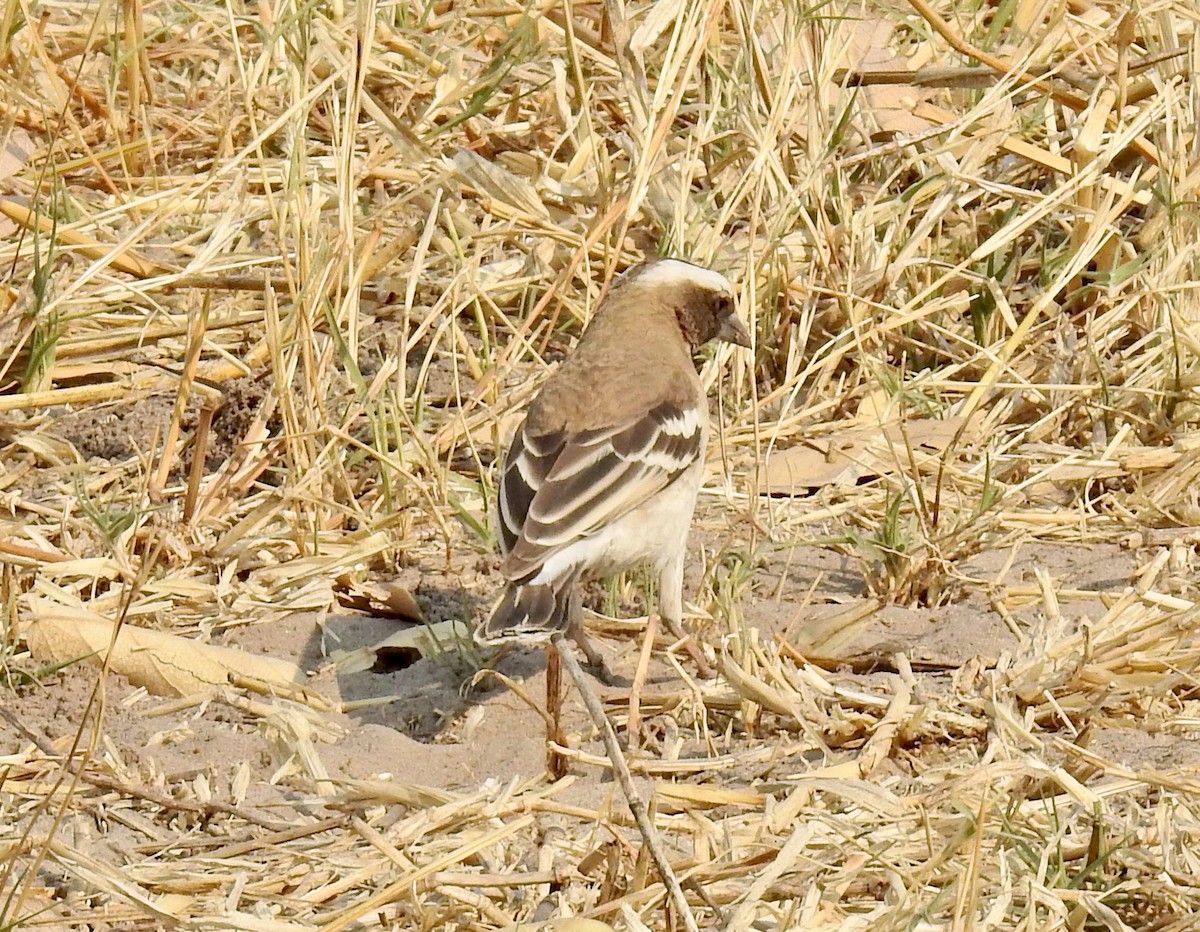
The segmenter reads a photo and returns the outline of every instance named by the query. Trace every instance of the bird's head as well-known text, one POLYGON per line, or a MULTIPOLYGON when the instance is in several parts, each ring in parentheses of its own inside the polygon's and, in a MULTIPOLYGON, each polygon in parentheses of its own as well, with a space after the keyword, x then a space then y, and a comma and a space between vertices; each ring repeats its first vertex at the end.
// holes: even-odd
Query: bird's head
POLYGON ((715 338, 747 347, 751 345, 750 335, 745 325, 737 315, 733 287, 726 277, 715 271, 677 259, 657 259, 642 263, 628 270, 618 281, 618 287, 628 297, 636 291, 640 300, 643 290, 645 301, 664 304, 674 311, 684 338, 695 349, 715 338))

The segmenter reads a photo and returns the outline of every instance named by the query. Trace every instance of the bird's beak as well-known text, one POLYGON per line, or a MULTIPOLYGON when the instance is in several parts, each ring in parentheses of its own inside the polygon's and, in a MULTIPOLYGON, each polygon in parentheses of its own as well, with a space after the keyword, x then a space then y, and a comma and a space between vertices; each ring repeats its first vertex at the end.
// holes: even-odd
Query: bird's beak
POLYGON ((736 314, 730 313, 722 322, 717 334, 718 339, 727 342, 736 344, 747 348, 751 347, 751 336, 746 326, 736 314))

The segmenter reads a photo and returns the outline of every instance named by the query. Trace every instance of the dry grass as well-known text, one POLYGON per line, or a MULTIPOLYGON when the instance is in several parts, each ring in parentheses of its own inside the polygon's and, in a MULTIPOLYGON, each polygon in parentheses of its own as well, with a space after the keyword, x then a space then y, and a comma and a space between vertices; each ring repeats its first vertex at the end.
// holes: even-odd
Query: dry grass
MULTIPOLYGON (((728 746, 729 774, 702 789, 655 770, 657 817, 701 926, 735 929, 1187 929, 1200 909, 1195 773, 1122 770, 1092 757, 1080 735, 1097 722, 1151 722, 1166 735, 1195 726, 1195 591, 1161 586, 1165 561, 1186 564, 1197 523, 1200 344, 1196 12, 1192 3, 1033 0, 994 4, 721 2, 238 4, 155 2, 2 3, 0 376, 4 671, 14 679, 30 666, 19 627, 38 600, 186 635, 336 607, 339 593, 409 557, 458 566, 489 549, 490 459, 548 363, 566 348, 614 273, 656 250, 718 267, 736 281, 758 339, 752 354, 718 350, 704 372, 722 387, 724 504, 780 546, 824 528, 860 557, 877 599, 934 605, 952 591, 961 558, 1017 539, 1114 540, 1133 531, 1161 550, 1135 589, 1112 595, 1107 615, 1081 628, 1064 622, 1049 580, 1038 587, 1045 622, 995 665, 928 682, 902 658, 868 690, 850 673, 823 674, 782 645, 731 634, 721 649, 723 679, 688 699, 685 720, 769 738, 772 780, 752 781, 762 748, 728 746), (852 471, 817 479, 794 450, 844 448, 852 471), (804 500, 759 494, 782 485, 820 491, 804 500)), ((378 917, 397 928, 497 929, 524 917, 554 881, 562 905, 626 928, 663 927, 662 895, 617 814, 564 807, 541 782, 441 794, 385 783, 336 787, 311 770, 296 777, 314 793, 339 793, 347 818, 265 826, 187 786, 173 799, 141 788, 93 745, 87 766, 34 741, 0 761, 0 929, 102 917, 115 928, 343 929, 378 917), (120 867, 92 861, 52 831, 61 807, 99 808, 107 797, 152 814, 182 840, 132 853, 120 867), (559 815, 569 830, 541 873, 512 874, 540 856, 536 813, 559 815), (37 881, 37 866, 52 860, 72 877, 63 899, 37 881), (407 808, 385 832, 373 825, 386 803, 407 808)))

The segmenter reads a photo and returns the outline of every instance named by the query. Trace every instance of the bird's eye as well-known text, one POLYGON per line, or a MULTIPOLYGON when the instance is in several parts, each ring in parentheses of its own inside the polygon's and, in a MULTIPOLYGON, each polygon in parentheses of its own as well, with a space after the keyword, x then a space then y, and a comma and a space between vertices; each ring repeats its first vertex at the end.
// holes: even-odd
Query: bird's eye
POLYGON ((717 304, 717 310, 719 315, 724 316, 732 312, 732 300, 727 296, 722 295, 718 297, 717 304))

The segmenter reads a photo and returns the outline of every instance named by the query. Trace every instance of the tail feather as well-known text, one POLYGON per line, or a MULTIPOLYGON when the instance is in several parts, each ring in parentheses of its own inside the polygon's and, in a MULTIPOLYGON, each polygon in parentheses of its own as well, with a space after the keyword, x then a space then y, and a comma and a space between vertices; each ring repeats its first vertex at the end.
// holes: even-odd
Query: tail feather
POLYGON ((547 639, 566 630, 569 621, 570 585, 557 588, 546 584, 526 585, 510 584, 486 620, 475 631, 476 640, 483 644, 492 644, 508 640, 522 640, 532 642, 547 639))

